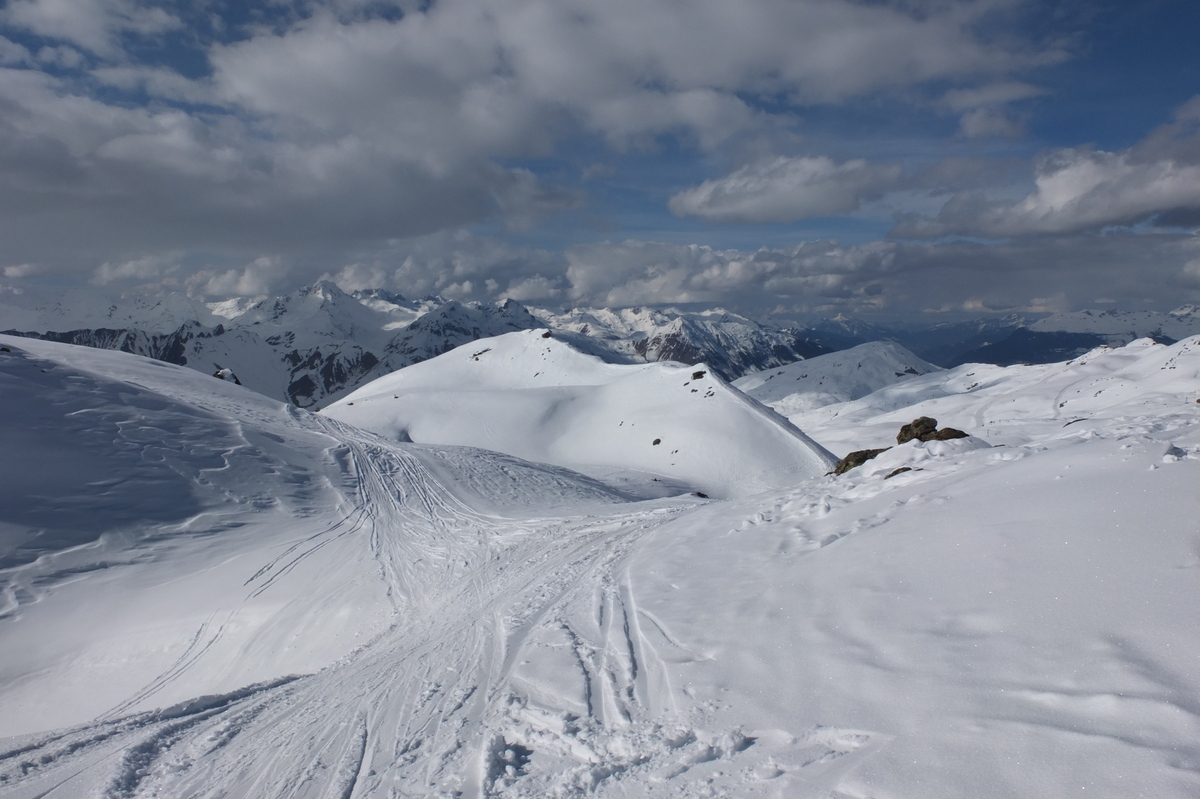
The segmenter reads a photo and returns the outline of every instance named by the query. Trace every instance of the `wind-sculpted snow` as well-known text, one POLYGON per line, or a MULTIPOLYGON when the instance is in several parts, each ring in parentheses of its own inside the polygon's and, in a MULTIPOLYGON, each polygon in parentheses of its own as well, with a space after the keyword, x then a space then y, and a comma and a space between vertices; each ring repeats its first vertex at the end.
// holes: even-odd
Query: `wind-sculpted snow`
POLYGON ((579 352, 542 330, 484 339, 372 382, 325 410, 325 414, 378 433, 393 440, 484 447, 536 462, 556 464, 594 475, 634 474, 722 497, 818 476, 829 470, 836 460, 798 429, 730 387, 702 364, 685 367, 666 363, 635 365, 608 364, 579 352))
POLYGON ((772 407, 785 416, 828 405, 860 398, 882 388, 918 375, 939 371, 939 367, 922 360, 895 342, 870 342, 836 353, 831 353, 741 378, 732 384, 755 399, 772 407))
MULTIPOLYGON (((124 356, 1 338, 0 375, 71 382, 113 419, 123 412, 105 382, 136 384, 164 406, 144 409, 143 431, 172 429, 168 413, 212 419, 212 447, 245 436, 212 486, 194 477, 193 497, 208 510, 188 525, 143 518, 119 544, 116 534, 0 573, 34 588, 0 624, 0 720, 13 738, 0 739, 0 797, 563 797, 896 797, 1001 799, 1014 796, 1191 797, 1200 793, 1200 640, 1193 610, 1200 602, 1196 491, 1200 470, 1200 340, 1098 351, 1072 364, 939 372, 910 379, 853 402, 819 408, 813 435, 836 449, 869 444, 921 414, 975 433, 968 439, 905 443, 843 476, 820 476, 720 503, 687 496, 632 503, 595 481, 478 450, 394 443, 336 420, 283 408, 221 381, 124 356), (50 562, 67 554, 107 568, 54 572, 50 562), (257 508, 235 497, 283 492, 275 506, 257 508), (305 479, 285 477, 283 453, 305 479), (216 506, 211 491, 237 495, 216 506)), ((500 393, 524 379, 498 367, 480 382, 500 393)), ((42 468, 43 495, 57 489, 42 468)))

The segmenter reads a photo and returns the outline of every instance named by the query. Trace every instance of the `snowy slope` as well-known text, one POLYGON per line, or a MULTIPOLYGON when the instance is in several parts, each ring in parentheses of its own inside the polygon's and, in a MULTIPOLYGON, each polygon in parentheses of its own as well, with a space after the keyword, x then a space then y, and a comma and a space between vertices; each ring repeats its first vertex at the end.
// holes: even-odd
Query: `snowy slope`
POLYGON ((818 355, 831 349, 810 335, 811 331, 755 321, 719 308, 687 312, 672 308, 658 309, 636 307, 616 309, 597 309, 577 308, 562 313, 540 308, 531 311, 552 329, 589 337, 611 352, 617 361, 674 361, 687 364, 704 363, 726 379, 818 355))
POLYGON ((880 341, 863 344, 840 352, 828 354, 738 379, 733 385, 755 399, 772 407, 785 416, 830 404, 857 399, 884 387, 913 376, 939 371, 937 367, 919 358, 897 343, 880 341))
POLYGON ((599 475, 615 470, 653 476, 719 497, 822 475, 833 463, 828 453, 782 419, 747 399, 700 365, 687 367, 666 363, 635 365, 607 364, 539 331, 526 331, 478 341, 374 381, 326 409, 324 414, 400 441, 475 446, 599 475))
MULTIPOLYGON (((27 683, 42 712, 80 724, 48 733, 29 716, 0 746, 0 795, 7 797, 451 797, 918 797, 936 799, 1083 796, 1181 798, 1200 795, 1200 645, 1197 528, 1200 463, 1200 340, 1098 351, 1072 364, 939 372, 910 379, 854 401, 812 411, 812 434, 825 444, 869 446, 921 413, 989 438, 902 445, 857 470, 719 503, 685 497, 626 504, 593 483, 476 450, 394 444, 326 418, 237 402, 235 387, 177 384, 180 370, 113 360, 93 369, 86 349, 68 375, 66 349, 5 338, 5 346, 46 348, 0 365, 4 378, 59 380, 48 399, 75 385, 140 442, 181 426, 161 414, 202 404, 215 444, 225 446, 220 430, 268 428, 271 444, 320 476, 307 483, 247 445, 230 451, 229 481, 314 495, 306 510, 245 512, 227 503, 236 525, 183 541, 176 530, 103 552, 108 569, 46 568, 40 599, 0 622, 0 708, 27 683), (357 571, 364 585, 391 587, 396 604, 390 624, 324 668, 284 681, 286 662, 217 695, 218 665, 252 660, 216 643, 196 659, 172 644, 180 599, 228 602, 193 585, 244 597, 241 574, 305 537, 306 525, 357 511, 364 527, 330 540, 288 572, 279 560, 267 596, 308 612, 318 642, 337 575, 357 571), (85 723, 72 675, 101 667, 162 675, 163 691, 85 723), (107 608, 128 614, 142 612, 145 624, 107 626, 107 608), (170 662, 161 671, 140 665, 160 655, 170 662), (101 377, 116 385, 110 396, 93 387, 101 377), (139 390, 166 399, 157 411, 139 390)), ((257 628, 273 647, 309 641, 309 629, 284 618, 257 628)), ((54 435, 47 422, 83 424, 77 404, 32 426, 24 452, 54 435)), ((497 368, 485 376, 502 403, 529 378, 497 368)), ((155 474, 177 473, 152 447, 141 461, 155 474)), ((127 499, 93 507, 94 519, 119 514, 127 499)), ((587 365, 563 357, 564 374, 587 365)))
POLYGON ((1200 334, 1200 309, 1193 305, 1186 305, 1167 313, 1152 311, 1086 311, 1054 314, 1029 325, 1030 331, 1041 332, 1091 333, 1122 339, 1110 341, 1110 345, 1122 345, 1137 338, 1155 336, 1167 337, 1176 340, 1200 334))
MULTIPOLYGON (((129 355, 0 336, 0 407, 6 420, 0 439, 7 454, 0 469, 0 633, 0 735, 73 723, 101 714, 160 705, 326 666, 383 629, 419 583, 380 571, 382 510, 363 494, 401 491, 455 507, 460 503, 428 477, 432 470, 453 479, 455 456, 429 455, 428 467, 371 436, 286 406, 238 386, 185 369, 129 355), (377 470, 388 470, 387 487, 372 484, 377 470)), ((478 454, 489 476, 454 482, 457 494, 492 507, 515 500, 544 506, 575 500, 615 502, 609 491, 581 479, 478 454)), ((419 535, 426 522, 403 509, 387 516, 396 533, 419 535)))
POLYGON ((1180 403, 1187 404, 1187 386, 1197 378, 1195 336, 1169 348, 1144 338, 1121 348, 1101 347, 1065 363, 1003 367, 984 364, 970 364, 909 379, 852 402, 830 405, 789 416, 793 421, 822 431, 822 441, 836 451, 881 446, 891 443, 892 429, 911 420, 910 409, 918 405, 938 420, 996 444, 1023 445, 1047 436, 1075 433, 1075 426, 1088 427, 1089 419, 1116 420, 1133 412, 1139 416, 1175 410, 1180 403))

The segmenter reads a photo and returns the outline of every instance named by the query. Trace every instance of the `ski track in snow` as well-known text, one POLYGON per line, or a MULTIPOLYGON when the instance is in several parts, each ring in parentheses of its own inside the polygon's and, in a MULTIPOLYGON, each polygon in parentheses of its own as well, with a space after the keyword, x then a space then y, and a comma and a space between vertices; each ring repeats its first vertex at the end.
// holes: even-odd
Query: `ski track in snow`
MULTIPOLYGON (((840 478, 823 478, 758 496, 709 505, 688 497, 624 504, 596 486, 594 507, 530 516, 475 500, 488 494, 488 475, 458 468, 476 456, 464 450, 398 445, 331 418, 292 412, 295 424, 329 440, 345 501, 328 524, 265 557, 244 586, 250 597, 261 596, 344 538, 366 536, 395 617, 390 626, 328 667, 154 710, 136 712, 222 640, 224 616, 206 618, 178 657, 154 680, 90 724, 18 738, 0 751, 0 797, 24 798, 221 797, 356 799, 363 797, 747 797, 882 798, 859 772, 877 762, 921 785, 906 769, 928 770, 944 781, 930 796, 954 796, 952 749, 985 728, 1018 756, 1022 739, 1044 747, 1121 746, 1145 756, 1168 752, 1175 796, 1200 785, 1200 746, 1180 744, 1200 727, 1194 675, 1178 672, 1140 641, 1114 634, 1092 640, 1108 673, 1062 675, 1014 664, 991 704, 980 706, 966 655, 1000 624, 986 613, 963 613, 930 630, 915 616, 913 638, 874 639, 865 629, 867 616, 839 615, 820 590, 864 576, 832 559, 829 575, 810 567, 812 617, 791 622, 794 633, 813 647, 803 675, 839 670, 825 689, 832 695, 938 681, 956 707, 941 718, 958 718, 964 730, 923 730, 934 748, 910 750, 885 710, 908 700, 898 692, 876 697, 879 725, 863 725, 868 715, 834 699, 827 707, 852 709, 801 730, 740 726, 725 688, 679 681, 723 658, 736 673, 737 653, 718 653, 699 619, 685 629, 662 612, 663 596, 639 594, 652 563, 657 583, 702 606, 708 575, 672 573, 671 548, 708 546, 730 560, 709 566, 727 582, 720 596, 736 597, 739 578, 752 594, 804 559, 857 544, 887 524, 896 529, 885 543, 903 561, 906 536, 923 535, 903 523, 982 488, 995 469, 1017 470, 1083 446, 1092 464, 1141 458, 1150 470, 1192 466, 1200 457, 1193 407, 1163 412, 1156 396, 1105 415, 1104 385, 1120 382, 1101 375, 1061 388, 1051 409, 1024 407, 1005 394, 964 400, 977 386, 931 401, 960 415, 947 418, 973 431, 993 430, 1012 443, 997 448, 975 439, 900 446, 840 478), (1075 425, 1071 403, 1088 411, 1075 425)), ((878 586, 864 579, 857 592, 885 594, 884 606, 912 601, 901 586, 878 586)), ((911 404, 898 401, 868 417, 882 429, 911 412, 911 404)), ((868 413, 847 402, 842 434, 848 438, 868 413)), ((551 490, 560 476, 548 466, 539 476, 551 490)), ((1200 557, 1195 538, 1191 561, 1175 568, 1196 570, 1200 557)), ((786 683, 791 671, 767 667, 775 680, 786 683)), ((744 623, 770 629, 771 620, 747 617, 744 623)), ((736 608, 712 624, 738 622, 736 608)), ((913 725, 927 719, 913 705, 913 725)), ((1044 657, 1031 642, 1029 658, 1044 657)))
POLYGON ((78 796, 82 786, 98 786, 104 799, 140 796, 200 796, 218 784, 225 796, 267 797, 436 796, 573 796, 618 781, 625 772, 654 772, 666 795, 693 795, 673 788, 697 764, 738 757, 754 741, 737 730, 703 737, 685 723, 660 724, 663 712, 676 709, 655 645, 648 641, 623 564, 642 537, 692 504, 650 506, 593 517, 516 520, 477 513, 444 488, 417 456, 335 421, 307 415, 302 420, 343 442, 336 453, 354 478, 354 510, 322 532, 299 541, 258 569, 246 586, 257 594, 337 538, 366 531, 396 610, 397 620, 387 631, 322 672, 157 711, 121 715, 185 672, 221 635, 220 619, 207 619, 178 660, 156 680, 90 725, 31 739, 0 755, 0 793, 6 796, 78 796), (522 658, 547 635, 568 639, 582 705, 548 690, 521 690, 522 658))

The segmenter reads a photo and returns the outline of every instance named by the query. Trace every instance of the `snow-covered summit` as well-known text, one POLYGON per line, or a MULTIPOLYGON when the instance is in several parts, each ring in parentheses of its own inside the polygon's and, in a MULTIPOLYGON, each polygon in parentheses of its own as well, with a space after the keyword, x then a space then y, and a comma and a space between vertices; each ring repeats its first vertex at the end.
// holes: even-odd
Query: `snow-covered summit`
POLYGON ((1200 309, 1193 305, 1184 305, 1170 312, 1109 310, 1105 311, 1084 311, 1054 314, 1029 325, 1029 330, 1036 332, 1090 333, 1110 337, 1109 345, 1119 346, 1141 337, 1156 336, 1177 340, 1200 333, 1200 309))
POLYGON ((620 360, 652 361, 669 360, 687 364, 703 362, 726 379, 800 360, 829 351, 828 347, 810 338, 805 331, 750 319, 721 308, 692 311, 636 307, 617 309, 573 309, 563 314, 535 308, 533 313, 549 326, 589 337, 610 350, 620 360))
POLYGON ((554 464, 597 476, 634 473, 654 477, 716 496, 725 496, 824 474, 834 460, 830 454, 793 426, 732 388, 703 365, 688 366, 666 363, 627 365, 607 363, 578 351, 540 329, 479 340, 374 381, 328 407, 324 414, 397 440, 482 447, 536 462, 554 464))
POLYGON ((757 400, 771 406, 784 415, 789 415, 823 406, 860 398, 886 386, 919 375, 940 371, 938 367, 923 360, 896 342, 876 341, 740 378, 733 385, 757 400))

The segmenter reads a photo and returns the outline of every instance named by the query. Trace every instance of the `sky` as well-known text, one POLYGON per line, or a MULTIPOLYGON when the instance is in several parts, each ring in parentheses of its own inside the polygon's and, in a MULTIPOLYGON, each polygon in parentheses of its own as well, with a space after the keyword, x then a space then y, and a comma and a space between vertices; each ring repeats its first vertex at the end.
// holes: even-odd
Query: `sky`
POLYGON ((240 2, 220 0, 10 0, 0 7, 0 290, 89 285, 99 290, 182 291, 203 300, 282 293, 323 277, 349 290, 372 287, 465 300, 513 299, 545 307, 710 303, 753 314, 957 315, 1103 308, 1168 310, 1200 299, 1200 7, 1192 0, 519 0, 339 0, 240 2))

